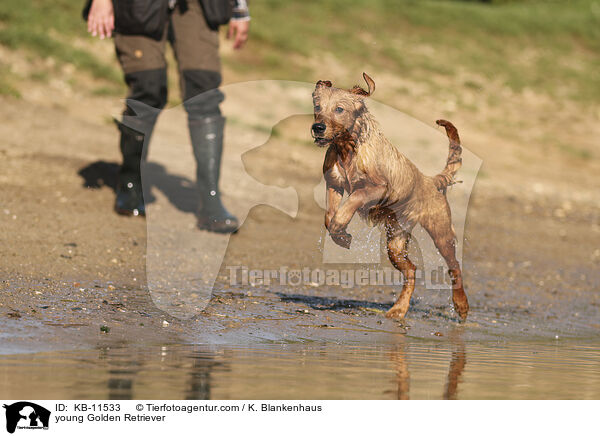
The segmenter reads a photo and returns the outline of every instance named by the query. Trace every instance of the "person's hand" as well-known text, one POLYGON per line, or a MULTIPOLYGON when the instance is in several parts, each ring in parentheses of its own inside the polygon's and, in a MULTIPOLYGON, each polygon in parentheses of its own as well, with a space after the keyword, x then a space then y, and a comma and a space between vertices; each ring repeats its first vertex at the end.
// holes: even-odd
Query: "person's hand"
POLYGON ((88 17, 88 31, 94 36, 98 36, 102 39, 111 37, 114 26, 114 14, 112 0, 93 0, 88 17))
POLYGON ((240 49, 244 45, 248 38, 249 30, 249 20, 230 20, 227 36, 228 39, 234 38, 233 47, 235 49, 240 49))

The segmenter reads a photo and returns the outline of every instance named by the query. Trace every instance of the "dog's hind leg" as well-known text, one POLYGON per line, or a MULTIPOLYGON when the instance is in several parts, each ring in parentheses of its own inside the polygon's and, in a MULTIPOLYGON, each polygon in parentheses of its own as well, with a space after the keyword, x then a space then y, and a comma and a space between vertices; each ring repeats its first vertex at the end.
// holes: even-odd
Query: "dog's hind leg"
POLYGON ((465 292, 463 286, 461 269, 455 254, 455 239, 449 239, 433 240, 440 253, 445 260, 449 268, 449 272, 452 282, 452 298, 455 310, 463 321, 466 320, 468 314, 469 308, 468 300, 465 292))
POLYGON ((401 229, 395 228, 397 226, 386 225, 387 246, 387 250, 390 261, 395 268, 402 272, 404 279, 404 283, 399 298, 392 307, 387 312, 385 316, 389 318, 404 318, 409 308, 409 303, 415 287, 415 276, 416 266, 412 263, 408 257, 408 245, 411 234, 401 229))
POLYGON ((432 222, 423 223, 425 228, 432 238, 436 247, 448 265, 450 275, 452 282, 452 298, 455 309, 462 321, 466 320, 469 310, 469 306, 467 297, 463 287, 462 276, 460 265, 456 258, 455 249, 455 239, 454 232, 450 223, 450 216, 448 212, 447 218, 437 222, 437 225, 432 222))

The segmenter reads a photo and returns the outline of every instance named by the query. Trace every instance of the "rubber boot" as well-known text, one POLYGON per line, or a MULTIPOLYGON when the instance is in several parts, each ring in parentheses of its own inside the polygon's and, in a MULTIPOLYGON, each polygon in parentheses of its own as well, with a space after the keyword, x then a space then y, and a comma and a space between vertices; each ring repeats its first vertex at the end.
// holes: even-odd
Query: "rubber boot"
POLYGON ((116 123, 121 133, 120 142, 120 148, 122 155, 123 161, 119 171, 116 190, 116 198, 114 208, 117 213, 124 215, 145 216, 145 206, 143 198, 140 167, 141 163, 144 143, 144 134, 137 131, 115 120, 116 123))
POLYGON ((228 212, 222 204, 218 186, 223 145, 223 136, 225 118, 220 115, 213 115, 188 121, 193 150, 197 165, 197 185, 200 193, 199 206, 197 212, 197 228, 219 233, 235 233, 239 226, 237 218, 228 212))

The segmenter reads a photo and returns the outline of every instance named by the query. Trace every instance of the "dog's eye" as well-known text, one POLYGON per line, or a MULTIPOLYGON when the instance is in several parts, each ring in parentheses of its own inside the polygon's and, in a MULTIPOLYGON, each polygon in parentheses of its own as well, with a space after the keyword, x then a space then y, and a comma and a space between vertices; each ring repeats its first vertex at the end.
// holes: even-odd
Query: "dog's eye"
POLYGON ((314 110, 315 112, 319 112, 321 109, 320 105, 315 105, 314 110))
POLYGON ((339 114, 340 114, 345 110, 341 107, 336 107, 335 112, 339 114))

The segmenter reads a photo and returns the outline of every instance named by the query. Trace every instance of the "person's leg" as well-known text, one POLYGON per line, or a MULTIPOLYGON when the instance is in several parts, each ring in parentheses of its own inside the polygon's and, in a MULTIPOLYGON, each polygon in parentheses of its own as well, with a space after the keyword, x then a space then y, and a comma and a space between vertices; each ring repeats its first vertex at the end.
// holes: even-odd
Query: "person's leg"
POLYGON ((206 23, 198 2, 194 0, 180 0, 171 17, 171 31, 169 38, 173 46, 178 65, 182 95, 184 106, 188 114, 188 122, 193 150, 197 165, 197 183, 200 194, 200 203, 197 214, 199 229, 226 233, 235 232, 239 225, 237 219, 225 209, 220 199, 219 180, 225 119, 221 114, 219 107, 225 96, 218 88, 221 82, 220 65, 218 50, 218 32, 210 30, 206 23))
POLYGON ((119 214, 136 215, 145 215, 145 209, 141 184, 140 163, 145 157, 151 134, 160 110, 165 106, 167 98, 166 62, 164 58, 165 38, 161 41, 142 36, 133 36, 116 34, 115 39, 115 45, 117 56, 123 70, 128 89, 128 94, 126 107, 123 113, 123 123, 117 122, 121 134, 120 145, 123 161, 119 172, 115 209, 119 214))

